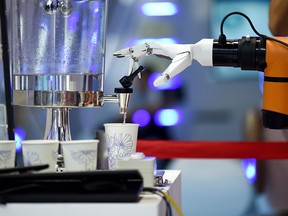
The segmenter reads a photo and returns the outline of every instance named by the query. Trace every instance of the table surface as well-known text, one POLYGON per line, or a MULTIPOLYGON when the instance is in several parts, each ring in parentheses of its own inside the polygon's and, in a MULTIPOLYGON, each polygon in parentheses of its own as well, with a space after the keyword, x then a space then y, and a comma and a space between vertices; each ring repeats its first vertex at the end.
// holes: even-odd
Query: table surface
MULTIPOLYGON (((146 194, 141 194, 141 198, 139 202, 133 203, 11 203, 4 205, 0 205, 0 215, 7 216, 19 216, 23 215, 36 216, 92 216, 99 215, 112 216, 116 215, 135 216, 135 215, 140 216, 164 216, 166 212, 166 204, 160 196, 154 194, 144 193, 146 194)), ((165 170, 164 179, 168 179, 168 185, 163 188, 173 199, 181 207, 181 171, 175 170, 165 170)), ((173 215, 178 215, 173 206, 172 205, 173 215)))

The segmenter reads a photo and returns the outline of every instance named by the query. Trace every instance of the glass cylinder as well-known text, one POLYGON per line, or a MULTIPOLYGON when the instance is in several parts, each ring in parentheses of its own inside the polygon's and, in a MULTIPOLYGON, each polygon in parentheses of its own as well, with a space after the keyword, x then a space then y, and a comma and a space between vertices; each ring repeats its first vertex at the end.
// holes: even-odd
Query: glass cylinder
POLYGON ((13 79, 13 104, 24 106, 55 107, 88 107, 103 106, 103 88, 105 57, 105 43, 106 21, 108 4, 107 0, 10 0, 10 6, 8 18, 12 38, 10 46, 11 48, 11 64, 13 79))

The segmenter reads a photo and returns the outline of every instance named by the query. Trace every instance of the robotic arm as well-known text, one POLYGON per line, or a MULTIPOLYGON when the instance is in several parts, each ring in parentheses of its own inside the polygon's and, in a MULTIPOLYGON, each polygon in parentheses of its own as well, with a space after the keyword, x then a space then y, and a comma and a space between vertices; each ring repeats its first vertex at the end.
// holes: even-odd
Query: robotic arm
POLYGON ((288 38, 273 38, 262 35, 259 37, 253 37, 247 36, 240 39, 232 40, 227 40, 220 37, 218 40, 210 39, 203 39, 195 44, 182 45, 174 44, 168 44, 148 43, 120 50, 114 53, 115 56, 120 57, 131 56, 129 69, 130 73, 138 66, 138 61, 145 56, 151 55, 160 56, 172 59, 171 63, 165 71, 154 82, 154 86, 162 85, 191 65, 193 60, 197 61, 203 66, 217 66, 238 67, 242 70, 255 70, 264 72, 263 101, 262 109, 263 117, 263 125, 268 128, 275 129, 279 129, 288 128, 288 48, 288 38))
POLYGON ((170 59, 172 61, 168 68, 163 72, 161 76, 157 78, 154 82, 154 86, 159 86, 165 83, 175 76, 180 73, 192 64, 192 60, 194 59, 204 66, 212 66, 212 56, 206 54, 212 51, 213 39, 204 39, 195 44, 186 44, 182 45, 178 44, 162 44, 150 42, 141 45, 137 45, 132 47, 123 49, 115 52, 113 56, 120 57, 130 56, 130 63, 128 73, 129 74, 140 66, 138 63, 144 56, 153 55, 170 59))

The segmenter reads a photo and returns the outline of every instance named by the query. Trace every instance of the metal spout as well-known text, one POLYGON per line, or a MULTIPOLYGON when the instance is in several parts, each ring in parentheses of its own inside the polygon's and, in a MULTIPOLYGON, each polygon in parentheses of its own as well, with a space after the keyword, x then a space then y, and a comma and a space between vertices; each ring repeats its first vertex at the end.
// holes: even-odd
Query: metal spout
POLYGON ((71 140, 70 126, 69 117, 69 108, 47 108, 46 119, 46 128, 45 130, 44 139, 50 139, 62 141, 71 140))
POLYGON ((128 110, 129 101, 131 96, 131 93, 133 93, 133 89, 131 88, 115 88, 115 95, 105 95, 103 99, 104 102, 115 102, 119 104, 119 113, 125 115, 127 114, 128 110))
POLYGON ((119 112, 120 114, 124 114, 125 115, 126 113, 127 115, 129 102, 131 95, 130 93, 120 93, 119 96, 119 112))
POLYGON ((119 111, 120 114, 122 114, 126 115, 128 111, 128 107, 131 94, 132 92, 133 94, 133 89, 131 88, 115 88, 114 92, 117 94, 118 94, 119 106, 120 110, 119 111))

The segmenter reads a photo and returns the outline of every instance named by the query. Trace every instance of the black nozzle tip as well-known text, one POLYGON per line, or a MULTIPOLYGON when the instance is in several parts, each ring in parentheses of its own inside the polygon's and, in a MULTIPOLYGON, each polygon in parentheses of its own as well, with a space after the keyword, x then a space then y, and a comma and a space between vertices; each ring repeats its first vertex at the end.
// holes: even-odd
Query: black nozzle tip
POLYGON ((114 91, 116 93, 133 93, 133 88, 115 88, 114 91))
POLYGON ((133 79, 129 76, 125 76, 123 77, 119 80, 119 81, 121 85, 125 88, 129 88, 133 83, 133 79))
POLYGON ((125 88, 130 88, 128 87, 132 86, 134 78, 138 75, 136 74, 143 72, 145 68, 143 66, 139 66, 139 68, 133 72, 128 76, 126 76, 122 77, 119 81, 121 85, 125 88))
POLYGON ((139 68, 134 72, 138 71, 140 72, 145 69, 144 68, 143 66, 139 66, 139 68))

